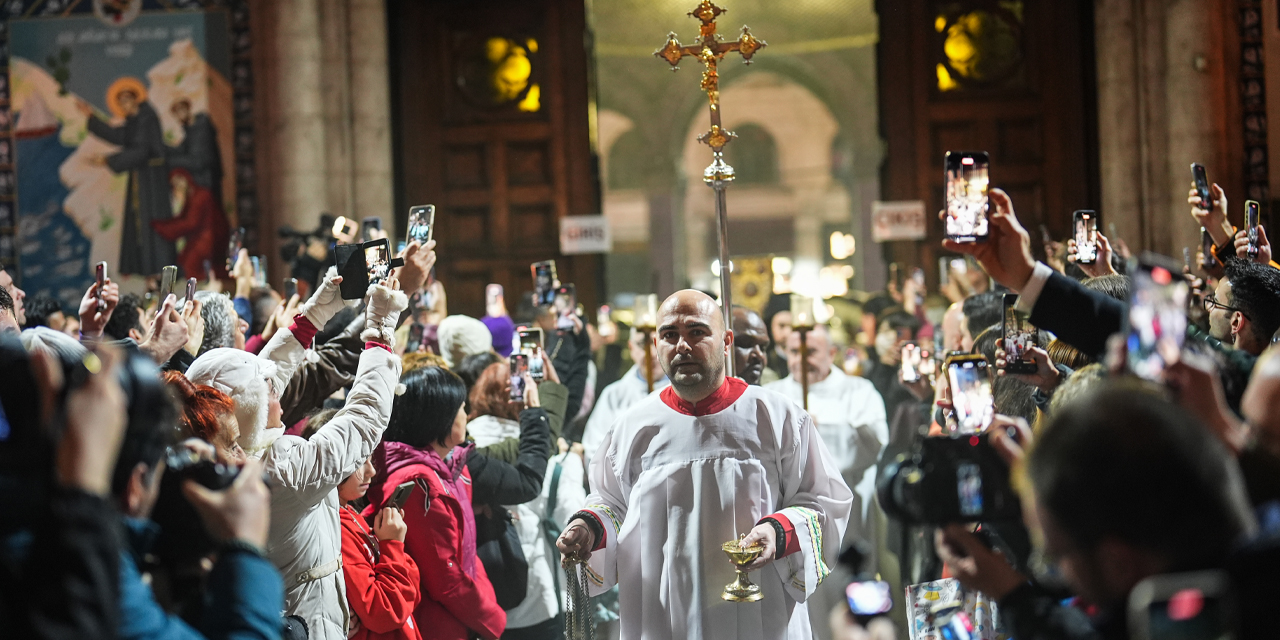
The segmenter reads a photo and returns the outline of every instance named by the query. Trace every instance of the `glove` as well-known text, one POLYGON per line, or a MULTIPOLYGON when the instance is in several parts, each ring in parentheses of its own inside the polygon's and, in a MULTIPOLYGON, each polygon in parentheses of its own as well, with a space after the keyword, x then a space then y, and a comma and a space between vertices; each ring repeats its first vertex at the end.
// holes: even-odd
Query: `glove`
POLYGON ((378 342, 394 349, 394 334, 398 321, 400 312, 408 308, 408 297, 402 292, 382 285, 374 284, 369 287, 367 294, 367 302, 365 310, 365 328, 360 337, 367 342, 378 342))
POLYGON ((323 329, 331 318, 346 306, 346 302, 341 298, 340 285, 337 280, 336 267, 330 267, 324 278, 312 297, 299 308, 299 313, 308 319, 317 330, 323 329))

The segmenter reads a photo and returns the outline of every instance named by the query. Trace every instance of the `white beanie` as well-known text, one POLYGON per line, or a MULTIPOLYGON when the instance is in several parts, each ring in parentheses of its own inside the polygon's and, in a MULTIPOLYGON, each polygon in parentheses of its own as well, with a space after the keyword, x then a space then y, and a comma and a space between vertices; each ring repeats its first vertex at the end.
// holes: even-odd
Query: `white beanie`
POLYGON ((82 361, 88 350, 78 341, 66 334, 41 325, 20 332, 19 338, 25 350, 30 353, 39 350, 43 350, 58 358, 62 363, 82 361))
POLYGON ((284 427, 269 428, 267 423, 270 398, 270 381, 277 376, 277 365, 270 360, 235 348, 216 348, 201 354, 189 367, 186 376, 192 383, 211 386, 232 398, 240 431, 238 443, 249 456, 258 457, 284 432, 284 427))
POLYGON ((441 354, 448 367, 455 368, 462 360, 471 355, 492 351, 492 336, 488 329, 480 320, 464 315, 451 315, 442 320, 438 326, 437 333, 441 354))

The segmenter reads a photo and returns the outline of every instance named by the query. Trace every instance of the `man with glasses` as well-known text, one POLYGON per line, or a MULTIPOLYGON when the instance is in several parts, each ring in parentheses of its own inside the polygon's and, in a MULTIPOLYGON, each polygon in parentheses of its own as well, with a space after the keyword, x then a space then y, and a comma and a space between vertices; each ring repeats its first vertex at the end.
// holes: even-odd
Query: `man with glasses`
POLYGON ((1214 292, 1205 298, 1205 306, 1209 312, 1210 334, 1224 343, 1255 356, 1261 354, 1270 342, 1271 337, 1280 327, 1280 271, 1268 266, 1232 258, 1226 262, 1224 276, 1219 282, 1214 292))

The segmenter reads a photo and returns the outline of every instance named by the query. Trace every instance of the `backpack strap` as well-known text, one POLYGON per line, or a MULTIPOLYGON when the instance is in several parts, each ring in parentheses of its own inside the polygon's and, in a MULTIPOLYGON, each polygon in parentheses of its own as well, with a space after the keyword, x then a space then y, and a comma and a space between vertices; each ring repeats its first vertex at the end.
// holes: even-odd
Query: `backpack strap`
MULTIPOLYGON (((569 453, 565 453, 555 462, 551 482, 542 520, 542 527, 545 539, 550 549, 548 560, 551 566, 556 594, 560 592, 560 567, 554 556, 559 555, 556 542, 561 532, 561 525, 553 519, 558 495, 558 488, 563 470, 562 462, 569 453)), ((563 611, 563 603, 557 597, 557 615, 563 611)))

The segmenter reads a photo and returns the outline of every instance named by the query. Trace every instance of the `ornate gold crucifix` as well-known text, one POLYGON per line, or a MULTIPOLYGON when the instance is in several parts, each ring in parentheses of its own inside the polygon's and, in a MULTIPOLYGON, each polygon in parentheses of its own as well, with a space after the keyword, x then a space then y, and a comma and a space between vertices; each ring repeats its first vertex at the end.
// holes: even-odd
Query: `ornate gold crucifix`
MULTIPOLYGON (((767 46, 766 42, 753 37, 747 26, 743 26, 739 39, 731 42, 723 42, 717 32, 716 18, 727 11, 707 0, 703 0, 689 15, 701 21, 699 39, 695 44, 681 45, 674 32, 669 33, 667 43, 653 54, 668 62, 674 71, 678 70, 678 64, 685 57, 694 57, 700 60, 705 67, 700 86, 707 94, 710 108, 711 130, 699 137, 699 141, 708 145, 718 154, 736 134, 722 128, 719 108, 718 63, 726 54, 735 51, 741 53, 745 63, 749 65, 754 54, 759 50, 767 46)), ((727 178, 732 181, 732 172, 727 178)))
MULTIPOLYGON (((716 18, 727 11, 707 0, 703 0, 688 15, 700 20, 699 39, 695 44, 681 45, 675 33, 670 33, 665 45, 653 54, 672 65, 673 71, 678 70, 678 64, 686 56, 696 57, 705 66, 700 85, 708 97, 710 111, 711 129, 697 139, 713 149, 713 161, 704 171, 704 182, 716 192, 715 204, 718 224, 720 291, 720 301, 726 327, 732 327, 732 308, 730 275, 732 268, 728 244, 726 188, 735 178, 734 169, 723 160, 723 148, 737 135, 723 128, 720 113, 718 63, 727 53, 736 51, 742 55, 746 64, 750 64, 754 54, 768 44, 754 37, 747 26, 743 26, 740 37, 734 42, 723 42, 717 32, 716 18)), ((726 374, 734 375, 734 359, 730 357, 726 359, 726 374)))

